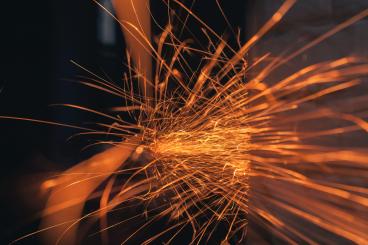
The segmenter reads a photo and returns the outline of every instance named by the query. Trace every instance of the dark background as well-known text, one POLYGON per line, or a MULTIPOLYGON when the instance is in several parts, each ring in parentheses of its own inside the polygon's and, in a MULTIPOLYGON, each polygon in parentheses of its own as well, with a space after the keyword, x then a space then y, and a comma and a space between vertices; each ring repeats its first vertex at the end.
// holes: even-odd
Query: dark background
MULTIPOLYGON (((116 99, 99 92, 84 87, 74 82, 79 75, 90 76, 69 61, 73 60, 102 76, 118 83, 125 69, 123 65, 125 44, 117 24, 113 22, 115 37, 113 43, 102 43, 100 26, 104 13, 90 0, 40 0, 38 1, 7 1, 1 4, 1 33, 0 104, 0 115, 24 117, 76 124, 88 125, 88 122, 101 121, 102 119, 88 113, 52 106, 50 104, 65 103, 76 104, 101 109, 116 105, 116 99)), ((42 207, 42 201, 46 195, 39 192, 39 184, 54 171, 64 170, 101 149, 95 148, 81 152, 81 148, 92 141, 86 137, 68 141, 68 137, 79 131, 76 130, 21 121, 0 119, 0 156, 1 175, 0 179, 1 211, 0 243, 5 244, 20 236, 36 230, 38 223, 37 216, 42 207)), ((195 1, 192 9, 219 33, 230 32, 216 6, 215 1, 209 0, 195 1)), ((221 1, 232 26, 245 26, 245 1, 221 1)), ((165 5, 160 1, 151 1, 152 13, 163 25, 167 18, 165 5)), ((24 244, 37 243, 37 239, 25 240, 24 244)), ((154 25, 153 30, 155 34, 159 34, 159 29, 154 25)), ((193 21, 189 21, 188 26, 198 25, 193 21)), ((189 7, 193 1, 184 1, 189 7)))

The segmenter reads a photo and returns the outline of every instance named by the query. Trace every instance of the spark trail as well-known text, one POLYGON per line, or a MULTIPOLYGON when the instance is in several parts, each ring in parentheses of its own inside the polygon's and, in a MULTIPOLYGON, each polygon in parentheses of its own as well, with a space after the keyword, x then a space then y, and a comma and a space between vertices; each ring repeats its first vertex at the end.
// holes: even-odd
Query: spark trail
POLYGON ((85 222, 100 222, 100 229, 94 235, 99 234, 108 242, 107 232, 133 221, 143 222, 141 226, 122 237, 122 244, 137 241, 147 244, 160 240, 171 243, 186 230, 191 230, 190 243, 209 242, 219 226, 225 227, 222 242, 243 241, 250 221, 285 242, 292 244, 303 242, 312 244, 331 243, 334 236, 359 244, 366 244, 368 240, 367 230, 368 190, 366 186, 368 169, 368 153, 366 149, 355 147, 344 147, 331 143, 337 137, 359 132, 363 134, 368 131, 366 107, 368 96, 354 97, 336 103, 337 107, 315 106, 315 101, 361 86, 362 79, 368 75, 367 59, 353 56, 313 64, 291 74, 286 74, 277 83, 267 84, 273 71, 339 31, 368 16, 368 10, 364 10, 302 47, 270 61, 271 53, 250 61, 245 58, 250 49, 282 19, 296 1, 286 0, 279 9, 250 40, 235 50, 180 1, 174 0, 167 6, 183 9, 204 28, 209 38, 209 49, 201 50, 188 45, 189 41, 180 41, 171 22, 164 29, 155 48, 141 29, 127 21, 119 23, 151 53, 156 65, 154 76, 142 78, 143 72, 130 63, 130 72, 124 76, 124 88, 120 87, 93 74, 93 79, 80 81, 85 85, 124 98, 126 105, 113 108, 111 115, 72 105, 67 106, 89 111, 112 120, 111 125, 99 124, 103 129, 87 131, 83 134, 110 134, 123 138, 122 142, 111 141, 102 143, 113 144, 112 148, 67 171, 61 176, 52 180, 52 196, 44 212, 49 239, 60 243, 74 241, 78 235, 75 228, 85 222), (120 210, 128 212, 131 205, 144 206, 144 211, 114 224, 109 224, 106 217, 120 210), (82 213, 83 205, 91 199, 100 199, 100 207, 91 213, 82 213), (166 217, 168 224, 155 234, 147 237, 147 229, 166 217), (188 53, 205 58, 196 72, 189 64, 188 53), (132 84, 144 81, 144 93, 136 94, 132 84), (129 123, 117 116, 117 112, 135 119, 136 124, 129 123), (256 67, 263 67, 255 76, 248 75, 256 67), (163 50, 171 50, 169 58, 165 56, 163 50), (69 217, 63 220, 46 218, 50 217, 69 217), (131 154, 133 164, 126 157, 131 154), (116 181, 123 175, 123 182, 116 181), (153 93, 146 92, 152 86, 153 93), (96 188, 102 185, 103 190, 96 188))

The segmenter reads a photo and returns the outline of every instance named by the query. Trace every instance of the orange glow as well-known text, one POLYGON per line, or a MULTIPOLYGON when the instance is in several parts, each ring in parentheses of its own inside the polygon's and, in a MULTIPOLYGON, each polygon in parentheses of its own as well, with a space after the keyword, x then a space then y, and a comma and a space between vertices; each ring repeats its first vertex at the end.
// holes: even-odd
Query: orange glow
MULTIPOLYGON (((84 162, 80 163, 74 167, 68 170, 60 177, 53 181, 54 187, 51 193, 44 211, 42 216, 44 216, 42 225, 43 229, 56 224, 65 224, 51 230, 47 230, 44 234, 44 238, 47 243, 74 244, 76 240, 76 236, 77 226, 72 226, 73 222, 77 222, 82 215, 82 210, 85 202, 98 185, 116 171, 121 164, 127 159, 138 143, 136 139, 132 139, 111 149, 99 154, 84 162)), ((100 201, 104 207, 106 204, 106 196, 100 201)), ((51 179, 44 183, 48 185, 51 179)))
POLYGON ((358 13, 301 48, 277 59, 269 61, 270 53, 264 54, 253 61, 246 60, 245 56, 257 42, 285 17, 296 1, 286 0, 258 32, 237 50, 233 50, 225 40, 208 26, 194 13, 178 0, 172 1, 175 6, 184 10, 214 37, 208 50, 198 50, 189 46, 189 40, 179 40, 170 22, 163 31, 155 49, 150 42, 149 15, 146 1, 115 1, 118 15, 117 19, 122 26, 135 67, 124 78, 124 89, 91 73, 96 78, 80 83, 128 101, 126 105, 113 107, 111 115, 77 105, 64 104, 64 106, 93 113, 111 120, 112 124, 98 124, 103 130, 80 128, 84 134, 102 134, 119 136, 123 142, 98 142, 111 144, 111 148, 66 171, 57 178, 45 182, 42 188, 52 190, 43 214, 42 226, 39 232, 43 232, 46 243, 74 244, 80 239, 77 229, 85 220, 100 221, 100 230, 93 235, 101 234, 102 240, 108 245, 108 231, 133 220, 144 221, 136 230, 122 237, 122 244, 128 244, 146 228, 152 226, 161 218, 168 217, 166 228, 144 240, 143 244, 152 243, 170 233, 169 244, 185 228, 192 230, 192 243, 208 242, 220 222, 226 226, 222 244, 228 244, 236 234, 246 235, 249 219, 287 243, 330 244, 331 240, 322 232, 312 233, 313 229, 319 229, 357 244, 368 244, 368 188, 359 184, 368 182, 368 152, 364 148, 336 145, 336 136, 359 132, 365 135, 368 131, 367 112, 368 97, 349 98, 332 106, 313 104, 323 98, 359 87, 368 73, 368 60, 358 57, 343 57, 310 65, 290 74, 286 74, 276 83, 268 84, 273 71, 332 35, 368 16, 368 10, 358 13), (110 225, 106 217, 117 210, 133 204, 145 206, 143 212, 110 225), (196 72, 186 67, 185 53, 189 51, 207 59, 196 72), (99 207, 94 211, 84 214, 83 209, 88 200, 99 198, 99 207), (140 94, 134 94, 130 86, 135 82, 144 84, 140 94), (136 120, 136 125, 117 116, 119 112, 136 120), (155 74, 150 74, 152 59, 157 60, 155 74), (167 58, 163 54, 165 49, 170 49, 172 56, 167 58), (256 75, 248 75, 256 67, 262 67, 256 75), (116 180, 122 176, 123 183, 116 184, 116 180), (175 89, 170 89, 170 83, 175 84, 175 89), (133 10, 124 12, 126 6, 133 10))

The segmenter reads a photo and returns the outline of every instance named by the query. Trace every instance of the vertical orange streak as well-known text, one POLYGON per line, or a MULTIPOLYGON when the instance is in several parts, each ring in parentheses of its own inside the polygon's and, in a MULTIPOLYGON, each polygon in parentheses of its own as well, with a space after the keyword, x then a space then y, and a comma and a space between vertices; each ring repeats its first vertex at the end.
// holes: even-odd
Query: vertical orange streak
POLYGON ((145 98, 152 97, 153 87, 147 83, 146 79, 151 81, 152 71, 151 51, 149 53, 150 48, 148 45, 144 46, 151 37, 151 23, 149 9, 149 0, 114 0, 114 5, 119 21, 123 23, 128 22, 132 24, 122 28, 128 49, 132 57, 138 72, 144 76, 139 82, 145 98), (146 38, 146 40, 132 27, 133 26, 137 27, 146 38))

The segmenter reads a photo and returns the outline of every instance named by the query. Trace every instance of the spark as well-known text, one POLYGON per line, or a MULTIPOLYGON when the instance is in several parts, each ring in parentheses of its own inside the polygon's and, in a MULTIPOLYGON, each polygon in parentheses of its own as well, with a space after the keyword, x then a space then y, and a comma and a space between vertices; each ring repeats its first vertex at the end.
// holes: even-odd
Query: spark
MULTIPOLYGON (((314 102, 324 97, 360 86, 363 77, 368 76, 368 64, 365 59, 351 56, 310 65, 292 74, 286 74, 278 83, 270 84, 266 83, 273 71, 334 34, 368 16, 368 10, 364 10, 297 50, 277 59, 268 60, 273 54, 266 54, 251 62, 244 58, 251 48, 282 19, 296 2, 292 0, 287 0, 254 36, 236 51, 187 7, 179 1, 173 0, 176 6, 185 10, 214 37, 208 50, 200 50, 189 46, 189 40, 181 41, 175 34, 175 29, 170 22, 158 39, 157 50, 150 44, 144 46, 156 61, 156 73, 151 77, 145 76, 141 68, 128 71, 137 77, 126 75, 125 89, 116 86, 91 73, 96 78, 80 81, 87 86, 125 99, 126 105, 113 107, 113 113, 122 113, 135 119, 136 124, 129 123, 119 117, 76 105, 63 105, 90 112, 112 120, 112 125, 103 125, 111 135, 117 135, 123 138, 123 142, 107 142, 116 146, 103 152, 65 172, 63 176, 45 182, 43 187, 53 189, 45 213, 45 226, 51 240, 58 234, 57 243, 75 240, 77 226, 83 221, 100 219, 100 232, 104 241, 108 241, 107 232, 132 219, 145 220, 143 225, 122 239, 127 245, 145 229, 164 217, 169 219, 168 226, 141 242, 146 245, 171 233, 170 243, 184 230, 189 228, 192 232, 191 244, 210 240, 219 224, 225 224, 226 229, 222 243, 227 244, 235 237, 241 241, 247 230, 249 219, 284 241, 293 244, 300 242, 314 244, 331 242, 329 237, 312 230, 322 229, 338 237, 360 244, 368 243, 366 214, 368 209, 368 190, 364 185, 351 183, 348 179, 353 178, 367 184, 368 163, 368 152, 364 149, 353 147, 344 148, 331 144, 320 143, 339 135, 348 135, 353 132, 368 132, 367 113, 356 113, 343 105, 349 103, 363 110, 368 97, 351 98, 334 108, 312 106, 314 102), (108 224, 107 215, 132 203, 145 206, 144 212, 115 224, 108 224), (94 212, 83 214, 82 207, 102 183, 106 188, 93 198, 100 198, 100 207, 94 212), (207 62, 195 72, 189 71, 186 53, 204 55, 207 62), (143 94, 134 94, 132 85, 134 79, 143 84, 143 94), (265 66, 254 76, 249 78, 248 73, 261 65, 265 66), (118 175, 129 176, 120 184, 116 184, 118 175), (165 49, 171 49, 173 55, 168 58, 163 55, 165 49), (132 167, 128 159, 131 154, 136 166, 132 167), (326 125, 316 130, 309 125, 326 125), (155 90, 149 94, 150 86, 155 90), (338 121, 342 126, 335 126, 338 121)), ((148 42, 140 22, 138 27, 128 22, 120 22, 139 43, 148 42)), ((80 128, 87 134, 107 133, 103 131, 80 128)))

